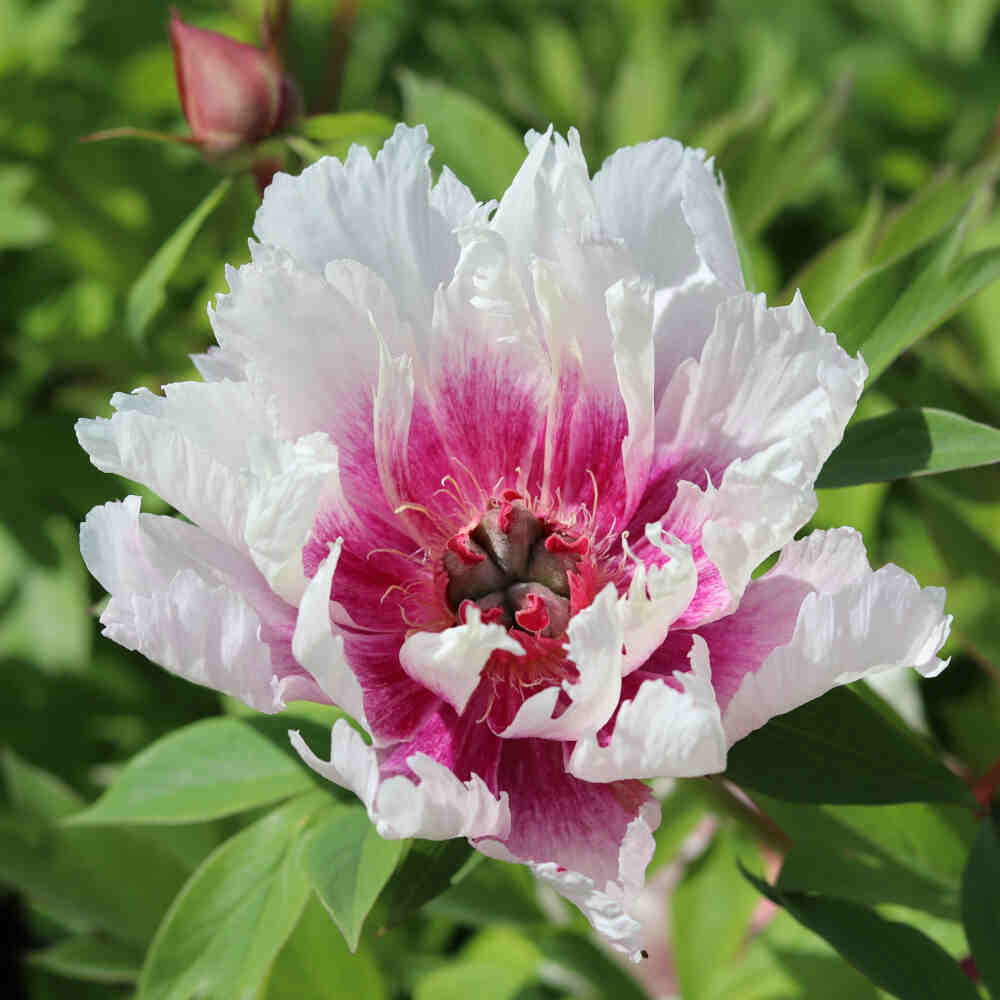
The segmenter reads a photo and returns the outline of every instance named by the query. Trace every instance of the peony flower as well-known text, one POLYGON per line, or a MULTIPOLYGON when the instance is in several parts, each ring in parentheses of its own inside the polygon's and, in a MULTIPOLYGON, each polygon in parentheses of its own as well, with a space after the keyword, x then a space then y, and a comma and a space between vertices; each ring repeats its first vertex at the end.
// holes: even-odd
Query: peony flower
POLYGON ((209 312, 219 346, 195 360, 205 380, 115 396, 113 418, 80 421, 78 435, 97 467, 148 484, 187 519, 142 515, 135 497, 92 510, 80 533, 83 558, 112 598, 101 616, 105 634, 183 676, 273 713, 295 698, 339 705, 371 734, 371 746, 344 719, 334 724, 328 761, 292 732, 294 747, 314 770, 358 794, 383 837, 467 838, 487 855, 523 863, 583 909, 595 929, 634 957, 643 937, 631 910, 650 858, 660 808, 642 779, 722 772, 729 746, 760 725, 841 683, 899 664, 933 675, 949 626, 940 589, 924 589, 896 565, 871 570, 859 534, 844 528, 792 541, 815 509, 814 481, 857 403, 867 368, 813 322, 801 298, 781 309, 746 291, 722 190, 704 153, 665 139, 618 151, 591 180, 576 135, 528 134, 526 160, 499 204, 479 204, 447 168, 433 184, 425 129, 400 127, 374 160, 361 148, 273 180, 256 218, 251 264, 227 273, 230 289, 209 312), (756 580, 751 571, 779 548, 778 564, 756 580))

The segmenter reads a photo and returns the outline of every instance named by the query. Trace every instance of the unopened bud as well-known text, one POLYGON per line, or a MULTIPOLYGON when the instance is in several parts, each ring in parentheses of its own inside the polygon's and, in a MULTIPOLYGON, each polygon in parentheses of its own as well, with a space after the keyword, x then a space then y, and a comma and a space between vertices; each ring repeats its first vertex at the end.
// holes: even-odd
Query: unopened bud
POLYGON ((209 153, 222 153, 259 141, 291 124, 303 111, 301 95, 293 79, 283 72, 273 52, 238 42, 221 34, 186 24, 173 11, 170 27, 176 77, 183 111, 191 129, 193 141, 209 153))

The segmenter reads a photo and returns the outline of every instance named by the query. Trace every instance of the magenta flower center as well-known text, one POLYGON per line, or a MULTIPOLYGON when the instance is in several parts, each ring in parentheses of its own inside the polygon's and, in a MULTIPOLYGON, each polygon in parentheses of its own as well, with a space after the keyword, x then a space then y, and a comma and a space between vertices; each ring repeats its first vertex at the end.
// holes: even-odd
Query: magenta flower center
POLYGON ((590 547, 589 540, 534 514, 516 494, 510 493, 493 503, 477 524, 452 536, 445 546, 442 561, 447 578, 446 601, 460 623, 465 621, 472 606, 479 607, 483 622, 500 624, 508 629, 544 637, 557 637, 565 634, 571 615, 571 583, 590 547))

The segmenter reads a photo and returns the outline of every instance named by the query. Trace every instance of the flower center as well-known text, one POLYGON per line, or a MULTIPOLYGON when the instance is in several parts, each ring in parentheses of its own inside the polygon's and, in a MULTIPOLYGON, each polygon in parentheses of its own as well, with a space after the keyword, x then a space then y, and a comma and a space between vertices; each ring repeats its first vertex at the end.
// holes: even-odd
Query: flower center
POLYGON ((491 507, 474 527, 461 531, 450 538, 443 553, 443 565, 448 578, 446 600, 460 621, 465 621, 472 605, 481 609, 482 621, 546 637, 560 636, 566 631, 571 615, 570 577, 589 550, 589 541, 543 519, 531 512, 516 493, 510 491, 491 503, 491 507))

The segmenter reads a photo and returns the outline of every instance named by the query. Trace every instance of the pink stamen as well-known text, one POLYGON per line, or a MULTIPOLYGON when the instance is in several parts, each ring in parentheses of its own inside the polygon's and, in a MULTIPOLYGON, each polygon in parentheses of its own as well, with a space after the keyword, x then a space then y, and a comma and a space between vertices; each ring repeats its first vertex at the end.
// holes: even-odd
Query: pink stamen
POLYGON ((483 562, 486 558, 486 554, 472 547, 471 541, 467 532, 463 532, 452 536, 447 543, 446 548, 457 555, 464 562, 471 565, 483 562))
POLYGON ((549 625, 550 619, 544 600, 538 594, 530 593, 524 597, 524 607, 515 612, 515 620, 519 626, 529 632, 540 633, 549 625))

